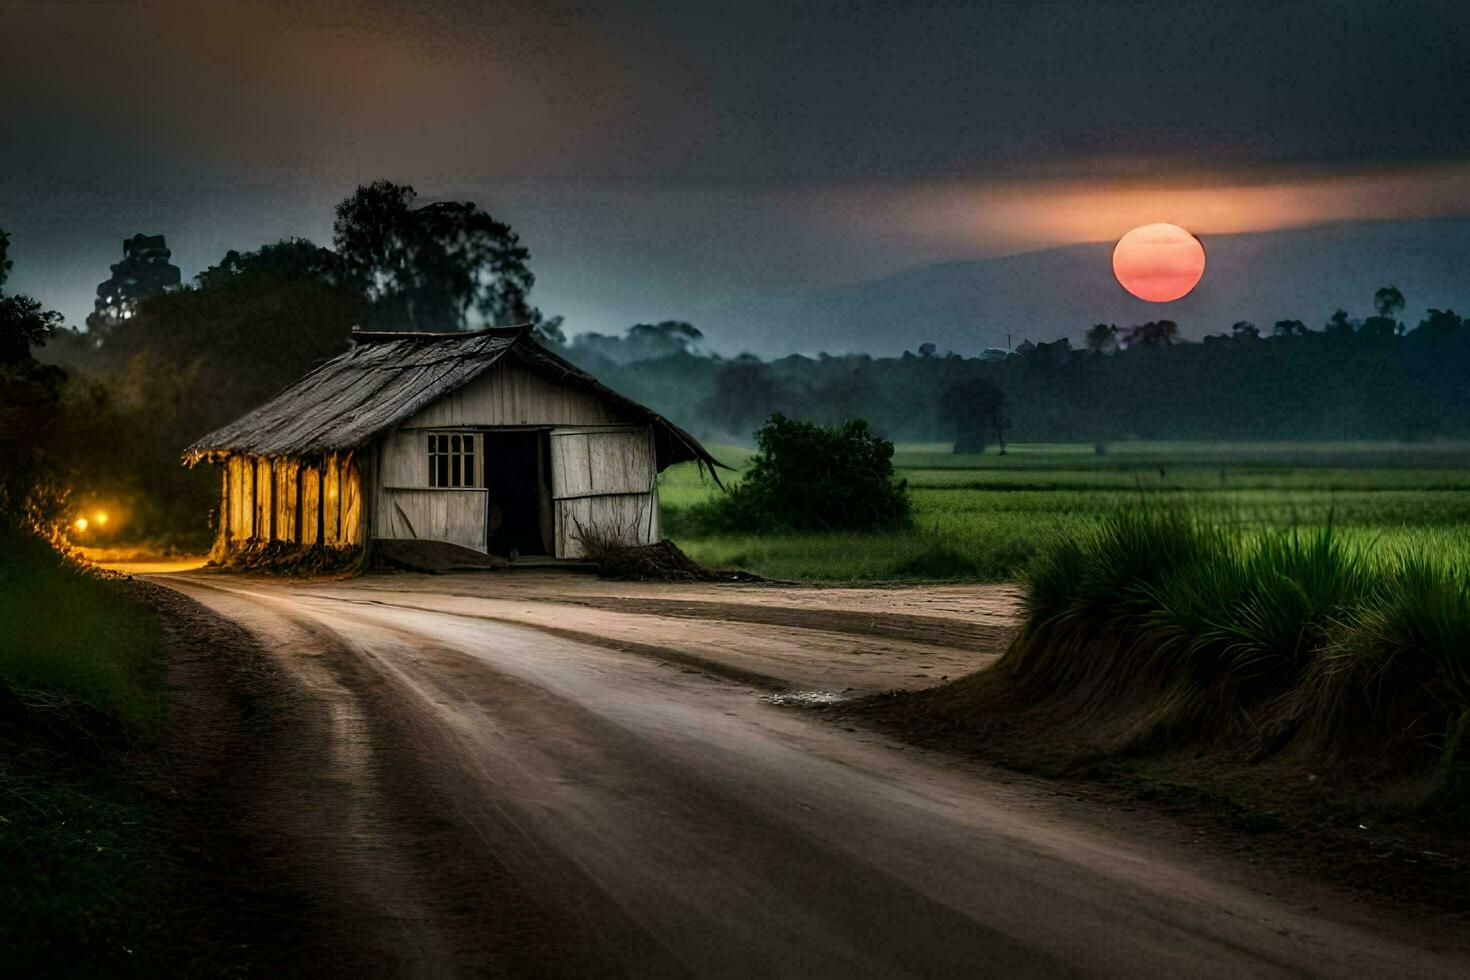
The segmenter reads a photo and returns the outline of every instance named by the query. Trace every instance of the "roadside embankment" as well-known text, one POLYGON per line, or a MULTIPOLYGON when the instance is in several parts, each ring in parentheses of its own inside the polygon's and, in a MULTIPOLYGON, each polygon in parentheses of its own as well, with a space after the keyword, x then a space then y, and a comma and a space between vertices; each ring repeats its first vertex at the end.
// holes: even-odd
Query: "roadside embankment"
POLYGON ((1250 846, 1316 856, 1322 868, 1396 895, 1464 908, 1470 859, 1463 844, 1470 803, 1470 588, 1463 569, 1434 554, 1349 548, 1330 531, 1248 533, 1205 523, 1173 511, 1139 510, 1105 520, 1096 532, 1051 546, 1027 570, 1023 621, 1015 640, 993 666, 944 686, 871 699, 858 710, 921 740, 962 748, 1024 770, 1075 776, 1164 802, 1189 799, 1250 839, 1250 846))
POLYGON ((172 976, 233 973, 259 961, 261 937, 288 943, 286 901, 255 901, 250 861, 216 806, 232 767, 250 752, 243 721, 251 712, 248 690, 210 671, 208 685, 180 683, 180 652, 211 639, 181 609, 177 594, 76 564, 30 533, 0 528, 0 870, 0 942, 7 971, 20 975, 172 976))

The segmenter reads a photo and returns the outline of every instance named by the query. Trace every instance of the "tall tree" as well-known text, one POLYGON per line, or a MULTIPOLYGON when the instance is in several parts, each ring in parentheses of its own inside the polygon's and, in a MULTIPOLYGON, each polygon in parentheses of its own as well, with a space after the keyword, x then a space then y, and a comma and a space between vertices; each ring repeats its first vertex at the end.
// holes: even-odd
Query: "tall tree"
POLYGON ((1404 309, 1406 301, 1404 296, 1397 286, 1389 285, 1378 289, 1374 295, 1374 306, 1378 317, 1393 318, 1404 309))
POLYGON ((529 253, 511 228, 469 202, 442 202, 416 207, 417 193, 411 186, 381 180, 362 187, 337 206, 333 240, 347 278, 362 290, 369 301, 369 318, 375 325, 416 330, 458 330, 477 325, 510 325, 541 321, 541 315, 528 302, 534 278, 529 268, 529 253))
POLYGON ((139 233, 123 241, 123 260, 110 266, 110 277, 97 285, 94 312, 87 317, 87 327, 101 338, 106 332, 133 317, 142 301, 180 288, 182 280, 179 268, 170 262, 171 254, 164 235, 146 235, 139 233))
POLYGON ((989 437, 994 436, 1002 455, 1006 453, 1005 432, 1009 426, 1005 393, 987 378, 973 377, 954 384, 945 389, 940 398, 938 407, 940 420, 953 435, 953 453, 983 453, 989 437))
POLYGON ((1118 329, 1115 324, 1097 323, 1087 332, 1085 340, 1087 348, 1091 351, 1098 354, 1105 353, 1116 348, 1118 329))

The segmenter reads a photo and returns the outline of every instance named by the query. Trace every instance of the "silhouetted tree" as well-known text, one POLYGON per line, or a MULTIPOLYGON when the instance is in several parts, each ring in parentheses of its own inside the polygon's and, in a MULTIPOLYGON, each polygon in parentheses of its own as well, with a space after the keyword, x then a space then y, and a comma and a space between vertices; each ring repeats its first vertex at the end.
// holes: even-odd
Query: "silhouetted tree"
MULTIPOLYGON (((33 365, 32 349, 43 345, 62 323, 62 316, 57 312, 43 309, 39 301, 25 295, 6 295, 0 292, 0 368, 33 365)), ((0 289, 2 289, 13 266, 8 254, 10 239, 8 233, 0 229, 0 289)))
POLYGON ((1376 315, 1365 319, 1359 329, 1360 333, 1368 337, 1387 338, 1402 334, 1405 328, 1397 319, 1397 314, 1405 307, 1405 298, 1400 290, 1394 285, 1379 288, 1375 293, 1373 299, 1376 315))
POLYGON ((1006 395, 994 383, 985 378, 975 377, 955 383, 944 390, 939 401, 938 412, 940 421, 953 436, 953 453, 983 453, 989 436, 993 436, 998 443, 1001 455, 1005 454, 1005 431, 1010 425, 1005 411, 1006 395))
MULTIPOLYGON (((59 367, 37 363, 32 354, 60 326, 62 317, 28 296, 0 294, 0 529, 7 525, 17 528, 52 519, 59 505, 57 473, 66 455, 66 447, 54 445, 52 436, 62 421, 62 393, 68 377, 59 367)), ((4 286, 12 266, 8 256, 9 236, 0 229, 0 287, 4 286)))
POLYGON ((335 208, 334 243, 347 277, 367 296, 372 321, 379 326, 416 330, 459 330, 475 324, 508 325, 541 321, 541 315, 528 302, 534 278, 529 268, 529 253, 512 229, 469 202, 443 202, 414 207, 417 194, 411 186, 378 181, 360 188, 335 208))
POLYGON ((1342 336, 1349 335, 1355 332, 1356 326, 1350 319, 1346 310, 1338 308, 1326 322, 1324 329, 1327 334, 1335 336, 1342 336))
POLYGON ((1406 303, 1404 295, 1396 286, 1392 285, 1379 288, 1374 295, 1374 306, 1378 317, 1393 318, 1404 309, 1406 303))
POLYGON ((1297 319, 1285 319, 1277 321, 1274 325, 1273 331, 1276 336, 1288 337, 1295 336, 1303 336, 1309 332, 1304 322, 1297 319))
POLYGON ((43 310, 41 302, 24 295, 0 295, 0 367, 11 367, 33 363, 32 348, 42 346, 62 323, 62 316, 55 311, 43 310))
POLYGON ((1461 330, 1465 321, 1452 310, 1441 310, 1430 308, 1425 319, 1417 327, 1414 333, 1437 339, 1444 339, 1453 336, 1461 330))
POLYGON ((1118 342, 1117 338, 1118 330, 1115 324, 1098 323, 1091 327, 1087 333, 1085 340, 1087 348, 1094 353, 1101 354, 1116 349, 1118 342))
POLYGON ((1136 348, 1157 348, 1171 346, 1179 341, 1178 324, 1170 320, 1158 320, 1130 327, 1126 336, 1126 346, 1131 349, 1136 348))
POLYGON ((1253 340, 1258 338, 1260 332, 1258 327, 1253 323, 1249 321, 1237 321, 1232 326, 1232 336, 1237 339, 1246 340, 1253 340))
POLYGON ((218 264, 209 267, 196 276, 196 284, 202 289, 225 288, 243 278, 256 277, 276 283, 283 283, 294 279, 316 280, 333 285, 343 280, 341 263, 337 254, 306 239, 291 237, 243 254, 235 250, 228 251, 218 264))
POLYGON ((919 345, 918 350, 919 357, 927 359, 937 357, 937 345, 931 342, 924 342, 919 345))
POLYGON ((110 266, 111 276, 98 285, 94 311, 86 320, 88 328, 101 339, 109 329, 132 318, 143 300, 180 288, 181 276, 179 268, 170 263, 171 254, 163 234, 151 236, 139 233, 123 242, 124 260, 110 266))

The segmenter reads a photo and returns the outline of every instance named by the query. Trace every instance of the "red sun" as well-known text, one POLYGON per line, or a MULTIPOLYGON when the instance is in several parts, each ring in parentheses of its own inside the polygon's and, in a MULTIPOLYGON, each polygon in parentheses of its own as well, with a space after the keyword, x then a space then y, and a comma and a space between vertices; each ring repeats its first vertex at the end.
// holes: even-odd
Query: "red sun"
POLYGON ((1112 261, 1114 273, 1120 284, 1130 293, 1143 300, 1162 303, 1179 299, 1190 292, 1201 279, 1205 266, 1205 253, 1200 241, 1180 226, 1167 223, 1156 223, 1138 227, 1125 234, 1116 244, 1112 261))

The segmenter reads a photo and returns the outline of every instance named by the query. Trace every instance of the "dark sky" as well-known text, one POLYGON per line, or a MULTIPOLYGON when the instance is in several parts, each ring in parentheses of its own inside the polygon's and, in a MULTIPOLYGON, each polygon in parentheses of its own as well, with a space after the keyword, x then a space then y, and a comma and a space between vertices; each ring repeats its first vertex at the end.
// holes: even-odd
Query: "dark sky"
POLYGON ((874 277, 933 263, 1112 237, 1143 221, 1176 220, 1202 235, 1368 219, 1470 214, 1470 4, 1462 2, 1047 2, 872 4, 449 3, 0 3, 0 224, 14 233, 15 281, 79 321, 125 234, 165 232, 187 276, 223 254, 293 233, 329 241, 332 203, 378 176, 414 183, 426 196, 472 198, 517 227, 532 250, 541 308, 567 314, 573 329, 617 329, 637 319, 712 316, 722 305, 874 277))

